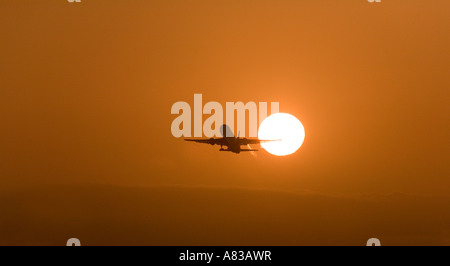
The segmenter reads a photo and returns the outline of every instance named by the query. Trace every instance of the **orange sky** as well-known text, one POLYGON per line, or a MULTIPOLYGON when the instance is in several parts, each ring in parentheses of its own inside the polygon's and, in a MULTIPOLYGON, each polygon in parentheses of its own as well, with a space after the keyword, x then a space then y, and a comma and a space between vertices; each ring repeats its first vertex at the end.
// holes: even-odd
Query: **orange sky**
MULTIPOLYGON (((227 189, 291 193, 307 193, 337 197, 363 197, 398 193, 423 197, 448 197, 450 185, 449 148, 450 28, 450 1, 384 0, 381 4, 356 1, 243 0, 239 1, 174 0, 166 1, 82 0, 81 4, 70 4, 65 1, 0 1, 0 122, 0 145, 1 197, 16 202, 3 222, 12 226, 4 243, 58 244, 55 239, 21 239, 14 231, 38 229, 25 223, 21 227, 14 222, 18 214, 50 217, 58 208, 51 205, 34 206, 32 201, 57 184, 72 187, 73 198, 80 186, 107 188, 114 185, 122 193, 128 189, 168 189, 158 197, 145 198, 144 207, 153 201, 166 202, 170 211, 173 188, 209 188, 204 208, 214 207, 214 201, 228 199, 227 189), (203 102, 212 101, 279 101, 281 112, 291 113, 302 121, 306 131, 305 142, 298 152, 288 157, 276 157, 260 150, 256 156, 218 152, 217 146, 186 143, 171 136, 170 127, 175 116, 170 114, 172 103, 187 100, 193 108, 193 93, 203 93, 203 102), (32 189, 34 197, 27 197, 24 189, 32 189), (217 188, 222 193, 219 200, 215 195, 217 188)), ((392 244, 404 244, 403 239, 439 244, 437 235, 449 231, 449 216, 432 199, 422 206, 434 220, 422 223, 419 218, 415 229, 434 223, 447 225, 432 236, 414 237, 412 232, 404 232, 405 238, 389 235, 392 244)), ((320 237, 310 233, 300 243, 273 233, 258 242, 256 233, 250 236, 250 243, 301 244, 321 244, 320 237)), ((382 213, 403 213, 405 218, 416 205, 408 196, 402 206, 382 213)), ((363 243, 373 232, 356 218, 360 227, 359 235, 347 238, 363 243)), ((240 202, 227 202, 222 206, 225 213, 232 212, 235 205, 260 196, 239 196, 240 202)), ((395 232, 390 226, 406 223, 400 216, 373 231, 395 232)), ((296 210, 297 200, 275 199, 284 203, 278 210, 296 210)), ((158 216, 177 227, 177 218, 157 212, 158 216)), ((91 244, 109 244, 106 231, 91 244)), ((55 218, 42 226, 42 232, 55 222, 63 229, 64 222, 55 218)), ((212 224, 223 217, 216 213, 212 217, 199 220, 212 224)), ((310 214, 319 219, 320 213, 313 205, 298 211, 312 208, 310 214)), ((89 238, 88 223, 77 231, 89 238)), ((160 242, 131 242, 124 236, 123 243, 156 244, 160 242)), ((134 205, 137 199, 127 197, 123 204, 134 205)), ((278 226, 293 217, 280 215, 278 226)), ((255 215, 264 215, 264 206, 259 204, 255 215)), ((228 239, 228 244, 246 243, 241 240, 228 239)), ((346 228, 333 229, 324 225, 333 234, 346 228)), ((194 196, 186 196, 186 202, 195 202, 194 196)), ((95 197, 83 188, 86 198, 95 197)), ((142 216, 146 209, 133 209, 142 216)), ((164 244, 180 244, 175 239, 164 244)), ((211 243, 205 235, 204 241, 199 244, 211 243)), ((342 205, 352 210, 350 202, 342 205)), ((318 226, 307 232, 317 232, 318 226)), ((75 209, 85 205, 73 204, 75 209)), ((327 222, 334 223, 335 215, 327 222)))

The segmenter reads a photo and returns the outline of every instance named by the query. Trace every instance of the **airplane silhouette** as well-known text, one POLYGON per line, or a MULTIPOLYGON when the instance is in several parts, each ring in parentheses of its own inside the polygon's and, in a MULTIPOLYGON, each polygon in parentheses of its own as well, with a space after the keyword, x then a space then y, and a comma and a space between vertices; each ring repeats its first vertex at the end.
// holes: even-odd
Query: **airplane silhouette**
POLYGON ((264 140, 254 139, 240 138, 238 133, 238 137, 235 137, 228 126, 225 124, 221 126, 222 138, 197 139, 185 139, 185 141, 188 141, 213 145, 220 145, 221 147, 219 151, 227 151, 232 152, 238 154, 241 152, 247 152, 258 151, 258 149, 242 149, 241 147, 242 145, 259 144, 265 142, 274 141, 278 140, 264 140), (227 147, 225 150, 223 146, 227 147))

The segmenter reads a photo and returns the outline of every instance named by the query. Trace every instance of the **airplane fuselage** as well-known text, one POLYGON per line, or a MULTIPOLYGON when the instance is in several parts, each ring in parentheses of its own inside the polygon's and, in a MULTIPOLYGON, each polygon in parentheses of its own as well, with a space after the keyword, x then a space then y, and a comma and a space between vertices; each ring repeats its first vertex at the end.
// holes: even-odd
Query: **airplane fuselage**
POLYGON ((230 151, 234 153, 239 154, 241 151, 241 146, 237 138, 233 137, 227 137, 223 138, 223 145, 221 145, 220 151, 230 151), (226 146, 229 148, 224 150, 222 146, 226 146))

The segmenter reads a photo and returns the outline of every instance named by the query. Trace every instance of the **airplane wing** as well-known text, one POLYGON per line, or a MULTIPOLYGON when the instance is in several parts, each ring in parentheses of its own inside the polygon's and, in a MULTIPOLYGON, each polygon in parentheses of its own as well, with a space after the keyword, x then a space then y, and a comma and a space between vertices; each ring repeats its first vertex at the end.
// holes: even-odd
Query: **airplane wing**
POLYGON ((260 151, 257 149, 242 149, 239 151, 244 152, 249 152, 260 151))
POLYGON ((251 139, 244 138, 242 139, 238 139, 238 140, 240 144, 241 145, 258 144, 266 142, 277 141, 281 141, 279 140, 267 140, 251 139))
POLYGON ((223 140, 221 139, 209 138, 211 139, 185 139, 185 141, 189 141, 194 142, 207 144, 214 145, 223 145, 223 140))

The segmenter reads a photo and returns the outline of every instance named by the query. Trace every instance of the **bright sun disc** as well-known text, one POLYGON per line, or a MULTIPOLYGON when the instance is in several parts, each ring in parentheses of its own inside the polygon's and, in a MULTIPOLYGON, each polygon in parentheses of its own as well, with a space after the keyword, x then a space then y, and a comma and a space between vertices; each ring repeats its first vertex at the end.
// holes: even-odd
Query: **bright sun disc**
POLYGON ((305 131, 303 126, 297 118, 287 113, 276 113, 266 118, 260 125, 258 133, 258 138, 261 140, 276 140, 269 142, 261 143, 261 145, 265 150, 274 155, 283 156, 291 154, 297 151, 303 143, 305 136, 305 131))

